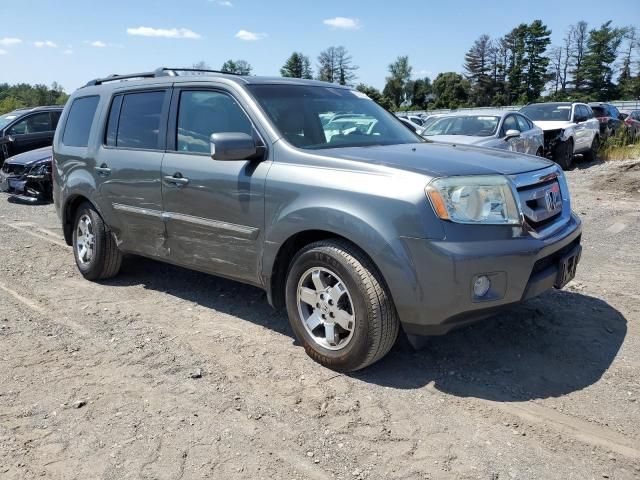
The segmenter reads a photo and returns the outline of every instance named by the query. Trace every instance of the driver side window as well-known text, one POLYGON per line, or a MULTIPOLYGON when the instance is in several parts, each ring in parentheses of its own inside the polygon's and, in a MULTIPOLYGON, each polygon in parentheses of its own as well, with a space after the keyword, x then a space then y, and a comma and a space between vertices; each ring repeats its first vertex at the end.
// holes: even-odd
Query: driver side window
POLYGON ((187 90, 181 91, 177 127, 177 151, 185 152, 210 153, 210 138, 213 133, 239 132, 252 135, 253 129, 251 122, 237 102, 229 95, 221 92, 211 91, 194 91, 187 90))
POLYGON ((507 131, 512 130, 516 130, 520 131, 520 130, 514 115, 510 115, 505 118, 502 129, 502 136, 505 136, 507 131))
POLYGON ((48 112, 33 114, 15 124, 9 131, 9 135, 15 135, 37 133, 47 132, 52 130, 51 119, 48 112))

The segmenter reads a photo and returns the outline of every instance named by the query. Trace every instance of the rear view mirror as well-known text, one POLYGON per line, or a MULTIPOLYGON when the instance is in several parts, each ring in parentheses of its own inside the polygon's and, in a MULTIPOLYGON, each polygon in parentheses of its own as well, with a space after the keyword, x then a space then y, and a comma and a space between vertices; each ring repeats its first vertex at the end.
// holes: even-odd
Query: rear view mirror
POLYGON ((215 160, 226 160, 230 161, 239 160, 249 160, 255 158, 260 149, 252 136, 245 133, 235 132, 227 132, 223 133, 215 133, 211 135, 210 143, 211 149, 211 157, 215 160))
POLYGON ((508 131, 507 129, 505 136, 505 140, 510 140, 508 139, 520 137, 521 132, 515 129, 509 129, 508 131))

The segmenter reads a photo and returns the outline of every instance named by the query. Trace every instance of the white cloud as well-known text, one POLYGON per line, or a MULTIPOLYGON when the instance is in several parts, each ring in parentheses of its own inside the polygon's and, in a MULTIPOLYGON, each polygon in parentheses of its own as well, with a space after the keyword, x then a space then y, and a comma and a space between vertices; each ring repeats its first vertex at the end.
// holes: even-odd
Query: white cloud
POLYGON ((258 33, 252 32, 245 30, 239 30, 235 35, 236 38, 246 41, 256 41, 261 39, 267 37, 267 34, 263 33, 258 33))
POLYGON ((339 16, 334 18, 324 20, 323 23, 333 28, 349 30, 353 30, 358 29, 361 27, 360 21, 357 19, 339 16))
POLYGON ((221 0, 223 1, 219 1, 218 3, 220 6, 229 7, 233 7, 233 3, 231 1, 227 0, 221 0))
POLYGON ((49 40, 45 40, 47 41, 38 41, 34 42, 34 45, 38 48, 42 48, 46 47, 51 48, 55 48, 59 47, 53 42, 49 40))
POLYGON ((90 42, 89 41, 89 45, 93 47, 99 48, 103 48, 107 47, 107 45, 106 43, 99 40, 94 41, 90 42))
POLYGON ((5 47, 7 47, 15 45, 22 43, 22 40, 18 38, 6 37, 4 38, 0 38, 0 46, 5 47))
POLYGON ((5 55, 9 53, 6 50, 2 49, 0 49, 0 55, 5 55))
POLYGON ((197 39, 201 38, 201 35, 189 29, 183 28, 176 28, 166 29, 141 26, 136 28, 127 28, 127 34, 137 36, 171 38, 178 38, 197 39))

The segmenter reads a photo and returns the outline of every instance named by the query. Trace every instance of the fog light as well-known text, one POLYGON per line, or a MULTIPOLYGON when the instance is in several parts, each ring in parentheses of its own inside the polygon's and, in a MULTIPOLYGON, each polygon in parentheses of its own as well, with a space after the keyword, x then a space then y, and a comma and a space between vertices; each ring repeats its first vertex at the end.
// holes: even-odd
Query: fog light
POLYGON ((482 297, 487 294, 491 287, 491 282, 488 276, 482 275, 476 278, 474 282, 473 289, 475 297, 482 297))

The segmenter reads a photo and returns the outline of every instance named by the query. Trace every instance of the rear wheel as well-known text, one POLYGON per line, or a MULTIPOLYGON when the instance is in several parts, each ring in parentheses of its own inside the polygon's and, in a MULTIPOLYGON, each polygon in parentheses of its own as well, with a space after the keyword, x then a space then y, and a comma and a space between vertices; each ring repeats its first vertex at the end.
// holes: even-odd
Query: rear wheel
POLYGON ((391 349, 398 335, 399 323, 391 298, 377 269, 363 253, 346 241, 329 240, 314 243, 301 250, 293 260, 286 280, 286 303, 289 320, 296 336, 310 357, 328 368, 345 372, 361 369, 379 360, 391 349))
POLYGON ((598 136, 595 136, 592 142, 590 149, 586 152, 585 151, 584 156, 585 160, 590 161, 596 161, 597 159, 600 147, 600 141, 598 136))
POLYGON ((562 142, 555 147, 553 157, 554 161, 559 165, 560 165, 563 170, 567 170, 571 168, 573 157, 573 142, 570 138, 569 140, 562 142))
POLYGON ((118 248, 114 239, 98 213, 92 205, 86 202, 78 208, 74 222, 73 239, 73 247, 76 263, 82 275, 89 280, 98 280, 110 278, 116 275, 120 268, 122 260, 122 254, 118 248))

